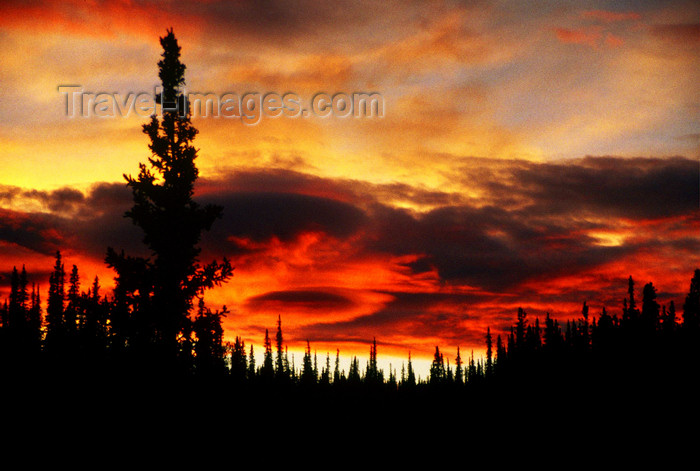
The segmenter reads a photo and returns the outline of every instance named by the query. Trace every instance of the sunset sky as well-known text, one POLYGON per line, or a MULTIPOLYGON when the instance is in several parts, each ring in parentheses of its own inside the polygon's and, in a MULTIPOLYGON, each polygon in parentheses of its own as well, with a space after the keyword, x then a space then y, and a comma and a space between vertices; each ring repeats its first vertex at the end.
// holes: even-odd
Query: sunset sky
POLYGON ((122 97, 152 92, 158 84, 159 39, 171 26, 182 48, 187 92, 216 94, 293 93, 306 105, 316 93, 378 93, 383 99, 383 116, 265 116, 253 123, 234 117, 194 116, 198 157, 197 201, 223 205, 224 216, 202 240, 202 262, 227 256, 235 267, 233 279, 204 298, 213 309, 225 305, 232 311, 224 321, 228 340, 237 335, 260 350, 266 327, 273 333, 279 315, 290 351, 300 352, 308 341, 324 362, 327 352, 367 358, 371 341, 376 337, 380 359, 399 369, 410 353, 420 364, 439 346, 452 363, 458 346, 463 357, 483 355, 486 328, 503 335, 522 306, 531 320, 549 314, 564 321, 579 316, 584 300, 596 317, 603 306, 619 316, 630 274, 637 283, 639 298, 644 284, 653 281, 663 305, 673 299, 680 309, 694 269, 700 266, 700 6, 697 1, 372 1, 268 0, 212 1, 74 1, 3 1, 0 6, 0 299, 6 299, 11 268, 24 264, 45 298, 55 252, 60 249, 67 267, 77 264, 85 289, 96 275, 108 291, 115 275, 104 263, 107 246, 144 255, 140 230, 122 215, 133 203, 122 174, 136 175, 150 153, 141 126, 148 118, 136 114, 67 116, 65 86, 122 97))

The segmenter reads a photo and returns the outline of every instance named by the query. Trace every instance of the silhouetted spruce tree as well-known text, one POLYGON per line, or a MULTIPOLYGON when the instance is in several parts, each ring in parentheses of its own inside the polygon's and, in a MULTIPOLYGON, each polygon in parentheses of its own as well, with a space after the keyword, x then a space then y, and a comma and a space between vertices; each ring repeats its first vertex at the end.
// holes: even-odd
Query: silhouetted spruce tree
POLYGON ((263 363, 261 367, 260 376, 264 382, 269 383, 273 379, 274 375, 274 367, 272 351, 271 340, 269 336, 269 332, 267 328, 265 332, 264 345, 264 352, 263 363))
POLYGON ((626 298, 623 310, 623 323, 626 323, 628 328, 632 329, 636 329, 639 316, 639 312, 636 304, 634 292, 634 281, 631 275, 628 279, 628 297, 626 298))
POLYGON ((21 272, 14 267, 11 275, 9 300, 5 309, 3 324, 4 359, 6 365, 19 372, 29 367, 30 363, 35 359, 32 342, 32 333, 30 321, 30 313, 27 272, 23 265, 21 272))
POLYGON ((609 315, 605 307, 603 307, 601 314, 593 330, 592 337, 592 346, 598 355, 599 356, 610 349, 613 343, 614 328, 615 328, 612 316, 609 315))
POLYGON ((330 361, 330 355, 328 351, 327 353, 325 366, 322 370, 321 375, 319 382, 324 385, 329 385, 330 383, 330 377, 331 373, 330 372, 331 368, 330 361))
POLYGON ((80 294, 80 279, 77 266, 74 263, 68 277, 68 288, 66 292, 66 303, 64 311, 65 341, 66 349, 72 357, 69 361, 75 364, 79 361, 85 359, 79 356, 80 344, 79 346, 78 328, 83 316, 81 299, 80 294))
POLYGON ((283 366, 286 376, 287 380, 291 380, 293 382, 295 378, 292 370, 290 366, 288 347, 289 346, 285 345, 284 348, 283 366))
POLYGON ((562 333, 558 321, 551 318, 549 312, 546 313, 543 346, 543 347, 548 355, 555 355, 561 352, 562 344, 562 333))
POLYGON ((46 350, 49 355, 50 359, 55 359, 62 354, 65 347, 67 328, 65 324, 64 314, 65 292, 65 271, 60 252, 57 252, 53 271, 50 275, 46 317, 46 334, 45 338, 46 350))
POLYGON ((512 361, 517 358, 516 345, 516 340, 515 329, 511 326, 509 335, 507 337, 507 347, 506 347, 508 354, 509 360, 512 361))
POLYGON ((288 376, 285 366, 284 355, 283 337, 281 325, 281 316, 278 316, 277 330, 276 337, 276 347, 275 370, 276 378, 279 380, 283 380, 289 377, 288 376))
POLYGON ((669 303, 669 307, 667 311, 664 305, 663 314, 662 325, 663 331, 668 339, 676 332, 677 328, 677 324, 675 304, 672 299, 669 303))
POLYGON ((347 379, 348 384, 355 385, 359 385, 361 382, 361 376, 360 371, 359 362, 356 356, 353 356, 351 360, 349 369, 347 379))
MULTIPOLYGON (((185 65, 180 62, 180 48, 171 28, 160 40, 163 50, 162 59, 158 63, 162 89, 161 95, 156 95, 156 102, 162 106, 162 120, 154 113, 149 123, 143 125, 143 132, 149 137, 152 156, 148 159, 150 167, 142 163, 138 177, 124 176, 133 194, 134 205, 125 215, 144 231, 144 242, 151 251, 152 257, 143 261, 143 268, 149 272, 150 294, 151 299, 146 311, 134 314, 150 318, 150 334, 156 358, 160 361, 159 370, 176 370, 180 351, 179 337, 186 326, 189 313, 193 306, 193 299, 207 289, 226 281, 232 274, 231 264, 224 258, 222 264, 214 261, 205 266, 200 265, 198 259, 200 251, 198 245, 202 232, 210 229, 215 220, 221 216, 223 208, 211 205, 201 206, 193 200, 194 185, 199 173, 195 163, 197 149, 191 144, 197 133, 190 121, 189 102, 179 88, 184 85, 185 65)), ((131 265, 128 259, 109 248, 106 260, 120 277, 129 276, 131 265)))
POLYGON ((336 354, 335 362, 334 366, 333 381, 334 384, 339 384, 341 381, 341 371, 340 366, 339 349, 337 349, 336 354))
POLYGON ((649 282, 643 287, 643 294, 641 315, 641 319, 644 329, 648 331, 654 331, 658 328, 660 306, 656 300, 657 298, 656 288, 654 287, 653 283, 649 282))
MULTIPOLYGON (((148 269, 149 261, 140 257, 125 256, 123 250, 118 259, 119 268, 115 277, 115 284, 112 301, 109 306, 109 343, 111 354, 120 363, 122 367, 127 368, 144 360, 152 348, 154 327, 154 321, 150 305, 152 289, 151 273, 148 269)), ((108 257, 107 264, 114 269, 108 257)))
POLYGON ((396 391, 398 387, 398 384, 396 370, 392 368, 392 366, 390 363, 389 368, 389 377, 387 383, 388 391, 396 391))
POLYGON ((457 350, 457 354, 455 360, 455 367, 454 380, 457 385, 461 385, 464 384, 464 373, 462 364, 463 364, 460 353, 460 349, 458 345, 457 350))
POLYGON ((569 352, 576 351, 576 347, 578 344, 578 327, 576 322, 570 319, 566 322, 565 337, 565 343, 568 348, 569 352))
POLYGON ((494 367, 494 371, 500 373, 504 373, 507 367, 507 363, 508 359, 507 349, 503 342, 500 334, 497 335, 496 348, 496 358, 494 367))
POLYGON ((493 373, 493 341, 491 332, 489 327, 487 327, 487 332, 485 337, 486 343, 486 361, 485 376, 490 377, 493 373))
POLYGON ((377 359, 377 350, 376 337, 370 347, 370 354, 368 364, 366 369, 365 380, 367 384, 373 385, 377 385, 383 383, 383 378, 378 368, 377 359))
POLYGON ((526 344, 527 320, 527 314, 522 308, 518 308, 517 319, 514 335, 514 346, 518 353, 519 354, 525 350, 526 344))
POLYGON ((247 371, 247 361, 245 347, 245 343, 240 336, 236 336, 234 343, 231 347, 230 358, 230 372, 235 383, 242 383, 246 379, 247 371))
POLYGON ((69 275, 69 283, 67 293, 67 304, 65 310, 64 317, 67 330, 70 336, 74 336, 76 330, 79 322, 80 284, 79 272, 77 266, 74 264, 69 275))
POLYGON ((248 369, 247 378, 252 381, 256 380, 257 374, 256 363, 254 353, 254 348, 252 343, 250 347, 250 352, 248 358, 248 369))
POLYGON ((477 366, 475 360, 474 353, 472 349, 471 353, 467 368, 467 379, 469 383, 474 383, 478 380, 479 376, 477 366))
POLYGON ((41 351, 41 346, 43 335, 42 331, 43 319, 43 314, 40 296, 40 291, 38 285, 35 290, 35 285, 32 284, 31 302, 28 314, 28 342, 30 351, 37 357, 41 351))
MULTIPOLYGON (((286 363, 288 365, 287 370, 289 373, 291 382, 296 383, 298 378, 294 361, 294 356, 292 353, 291 357, 291 361, 292 362, 288 361, 287 355, 286 358, 287 358, 286 363)), ((285 351, 287 351, 287 347, 285 347, 285 351)))
POLYGON ((11 289, 9 301, 9 320, 10 326, 14 326, 18 329, 22 329, 26 319, 26 315, 28 300, 28 290, 27 286, 28 282, 26 269, 24 264, 20 273, 15 266, 11 276, 11 289))
POLYGON ((682 324, 683 329, 696 336, 700 328, 700 269, 696 269, 690 283, 690 286, 683 305, 682 324))
MULTIPOLYGON (((12 272, 10 282, 10 291, 8 307, 7 322, 7 333, 13 344, 14 349, 17 347, 18 340, 21 336, 21 332, 25 321, 26 306, 26 302, 22 293, 23 289, 21 287, 22 283, 19 273, 15 265, 12 272)), ((24 275, 23 277, 26 281, 26 273, 23 268, 24 275)), ((27 290, 25 285, 24 291, 27 290)))
POLYGON ((302 385, 309 386, 316 384, 317 376, 312 361, 310 345, 309 341, 307 339, 307 346, 304 354, 302 366, 302 370, 300 378, 302 385))
POLYGON ((541 330, 539 324, 539 319, 535 318, 534 325, 528 325, 526 329, 525 342, 525 349, 530 357, 535 353, 539 351, 541 347, 541 330))
POLYGON ((225 305, 221 311, 211 311, 205 304, 202 298, 200 298, 198 312, 193 324, 194 335, 196 339, 194 344, 195 358, 195 371, 200 374, 209 375, 223 375, 226 367, 225 362, 225 349, 223 341, 223 331, 221 318, 226 316, 228 312, 225 305))
POLYGON ((405 384, 403 385, 409 388, 414 388, 417 384, 415 372, 412 364, 411 353, 409 350, 408 357, 407 370, 405 384))
POLYGON ((106 355, 108 348, 108 339, 109 303, 106 299, 101 299, 100 294, 100 289, 99 278, 96 276, 90 289, 83 297, 83 317, 79 333, 81 339, 80 343, 85 350, 85 354, 93 358, 95 363, 99 362, 106 355))
POLYGON ((589 311, 589 307, 584 300, 582 308, 582 316, 579 322, 580 332, 581 332, 580 343, 580 347, 583 352, 588 352, 590 345, 590 330, 589 311))
POLYGON ((436 346, 433 360, 431 364, 430 371, 429 384, 435 385, 443 383, 445 378, 445 367, 443 355, 440 351, 438 346, 436 346))

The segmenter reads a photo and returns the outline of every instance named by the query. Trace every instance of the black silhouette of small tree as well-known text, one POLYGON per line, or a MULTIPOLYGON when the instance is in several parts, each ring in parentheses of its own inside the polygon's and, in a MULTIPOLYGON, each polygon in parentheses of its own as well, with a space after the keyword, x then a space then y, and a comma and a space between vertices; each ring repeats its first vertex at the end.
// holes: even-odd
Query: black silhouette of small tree
POLYGON ((440 384, 444 382, 446 376, 446 372, 444 363, 444 359, 442 354, 439 350, 439 346, 436 346, 435 351, 434 358, 430 368, 430 375, 429 380, 430 384, 440 384))
MULTIPOLYGON (((193 200, 194 185, 199 173, 195 163, 197 149, 191 144, 198 131, 191 125, 189 104, 179 88, 185 84, 185 66, 180 60, 180 48, 171 28, 160 40, 163 49, 162 60, 158 62, 162 91, 155 99, 162 109, 162 119, 154 113, 149 123, 143 125, 143 132, 149 137, 152 156, 148 158, 149 165, 140 163, 140 174, 136 177, 124 175, 133 194, 134 205, 125 215, 144 231, 144 241, 153 255, 143 263, 143 269, 148 271, 149 293, 148 312, 138 314, 147 316, 152 345, 157 356, 166 362, 171 362, 178 357, 181 333, 189 331, 189 314, 193 307, 193 299, 207 289, 225 282, 232 274, 232 268, 227 258, 221 263, 214 261, 202 267, 198 260, 200 249, 198 245, 202 232, 210 229, 215 220, 222 215, 222 207, 212 205, 201 206, 193 200)), ((133 260, 109 248, 106 262, 117 271, 119 277, 129 276, 127 270, 134 266, 133 260)))
POLYGON ((690 283, 690 287, 683 306, 683 328, 692 333, 695 334, 700 330, 700 269, 696 269, 690 283))
POLYGON ((41 348, 41 307, 38 292, 33 284, 31 297, 28 290, 28 276, 24 264, 21 271, 14 267, 12 273, 9 299, 0 311, 1 328, 0 333, 0 351, 0 362, 5 361, 19 372, 28 367, 33 367, 41 348))
POLYGON ((370 355, 365 375, 365 380, 367 384, 372 385, 377 385, 382 384, 384 380, 381 372, 378 367, 377 358, 377 349, 376 338, 371 345, 370 350, 370 355))
POLYGON ((66 329, 64 317, 65 301, 65 271, 60 252, 57 252, 54 268, 49 278, 49 287, 46 317, 46 324, 45 349, 54 356, 60 356, 65 345, 66 333, 66 329))
POLYGON ((317 380, 317 375, 312 361, 310 345, 309 341, 307 339, 307 346, 304 354, 302 366, 302 370, 300 380, 302 385, 309 386, 314 385, 317 380))
POLYGON ((416 378, 412 363, 411 354, 409 350, 408 358, 406 378, 404 384, 405 387, 412 388, 416 386, 416 378))
POLYGON ((489 327, 487 327, 487 332, 485 337, 486 343, 486 365, 485 374, 490 377, 493 372, 494 363, 493 358, 493 338, 489 327))
MULTIPOLYGON (((271 340, 269 335, 269 331, 267 328, 265 332, 264 345, 264 352, 263 363, 261 367, 260 374, 261 379, 267 384, 271 382, 274 377, 274 365, 271 340)), ((252 351, 251 354, 252 357, 252 351)))
POLYGON ((336 350, 336 355, 334 367, 333 379, 333 383, 338 385, 341 381, 341 377, 342 377, 340 368, 339 349, 336 350))
POLYGON ((238 384, 242 383, 246 379, 247 371, 247 360, 245 348, 245 343, 240 336, 236 336, 235 341, 231 348, 230 372, 235 382, 238 384))
POLYGON ((205 306, 203 299, 199 299, 197 314, 193 323, 193 329, 196 339, 194 344, 195 360, 195 371, 201 374, 208 375, 221 375, 226 371, 225 356, 225 346, 223 340, 223 331, 221 317, 225 317, 228 311, 225 305, 221 311, 213 311, 205 306))
POLYGON ((456 384, 461 385, 464 383, 463 361, 462 360, 459 345, 457 348, 457 355, 455 361, 455 368, 454 379, 456 384))
POLYGON ((276 347, 275 368, 276 378, 281 381, 287 377, 287 371, 284 359, 284 352, 283 337, 281 325, 281 316, 278 316, 278 320, 276 338, 276 347))

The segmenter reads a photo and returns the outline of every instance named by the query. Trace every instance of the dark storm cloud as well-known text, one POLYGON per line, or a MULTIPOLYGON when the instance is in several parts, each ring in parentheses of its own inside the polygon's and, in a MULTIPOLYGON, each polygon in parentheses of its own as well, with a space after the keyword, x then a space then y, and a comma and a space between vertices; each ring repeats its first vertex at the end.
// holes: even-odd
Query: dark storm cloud
POLYGON ((679 218, 677 231, 688 224, 687 217, 697 213, 700 202, 699 186, 700 168, 698 161, 682 158, 663 159, 643 158, 588 157, 577 161, 554 163, 511 162, 495 171, 486 166, 474 166, 468 170, 470 186, 485 190, 486 195, 477 202, 442 206, 419 216, 404 209, 376 206, 372 212, 373 238, 367 247, 378 252, 424 254, 409 266, 419 273, 434 267, 442 280, 500 290, 510 289, 520 282, 541 277, 549 277, 593 268, 639 250, 664 247, 688 251, 698 246, 698 238, 672 236, 646 241, 628 242, 619 246, 603 246, 586 232, 615 229, 621 218, 639 222, 659 218, 679 218))
POLYGON ((639 219, 673 216, 697 210, 700 199, 700 188, 699 184, 700 162, 683 158, 663 159, 624 159, 609 157, 590 157, 573 164, 533 164, 525 168, 516 169, 513 173, 512 187, 517 190, 519 186, 533 201, 533 205, 545 215, 547 211, 566 212, 577 209, 597 214, 639 219))
MULTIPOLYGON (((385 254, 418 256, 417 260, 405 263, 415 274, 435 270, 442 281, 500 291, 510 290, 524 281, 574 273, 594 268, 640 250, 695 251, 700 242, 687 228, 697 223, 700 167, 698 161, 681 158, 671 159, 591 157, 569 162, 536 163, 520 161, 501 163, 497 172, 488 166, 472 166, 463 173, 483 195, 475 199, 398 184, 377 185, 364 182, 328 179, 285 170, 247 170, 200 181, 197 201, 223 206, 223 217, 201 238, 206 257, 234 257, 251 249, 239 243, 241 239, 262 243, 254 250, 265 250, 265 243, 273 239, 290 244, 306 232, 319 232, 338 239, 354 238, 355 254, 362 257, 385 254), (620 245, 606 246, 588 233, 615 229, 622 218, 632 224, 665 217, 664 233, 653 239, 633 238, 620 245), (396 198, 418 205, 429 204, 433 209, 421 212, 391 206, 396 198)), ((142 232, 123 213, 132 205, 130 189, 123 184, 97 184, 83 195, 67 188, 45 193, 3 187, 0 197, 5 202, 37 201, 53 212, 35 213, 5 210, 0 225, 0 238, 42 253, 50 253, 68 243, 97 258, 103 258, 107 246, 143 254, 142 232)))
POLYGON ((379 201, 406 202, 421 206, 440 206, 458 203, 465 199, 461 194, 423 188, 399 182, 377 184, 359 180, 325 178, 292 170, 279 168, 267 169, 254 168, 233 170, 216 178, 204 178, 199 181, 198 191, 203 194, 235 192, 236 193, 262 193, 266 192, 285 193, 296 193, 327 198, 362 206, 379 201))
POLYGON ((501 164, 489 166, 490 160, 468 159, 459 177, 467 184, 485 190, 484 200, 501 208, 528 208, 533 216, 580 215, 637 219, 650 219, 691 213, 698 209, 700 200, 700 161, 681 157, 671 158, 643 158, 588 157, 577 160, 541 163, 522 161, 514 161, 505 166, 501 164))
MULTIPOLYGON (((87 194, 67 188, 52 192, 26 191, 14 187, 4 188, 0 196, 6 204, 18 203, 21 197, 24 204, 35 203, 52 212, 25 212, 4 210, 0 231, 0 238, 43 253, 52 252, 69 241, 76 243, 80 249, 94 256, 103 256, 107 246, 143 254, 142 233, 124 214, 132 205, 131 192, 124 184, 96 184, 87 194)), ((304 232, 317 231, 339 238, 347 237, 363 224, 364 213, 353 205, 333 199, 289 192, 236 192, 221 186, 211 185, 214 190, 197 199, 203 204, 209 203, 224 206, 223 218, 214 225, 211 233, 204 234, 203 243, 220 252, 223 247, 236 248, 226 242, 230 236, 246 238, 259 242, 275 238, 284 241, 290 241, 304 232)), ((261 178, 263 189, 274 188, 269 179, 261 178)), ((298 185, 295 190, 302 191, 298 185)))
POLYGON ((85 206, 98 213, 109 211, 125 211, 131 207, 132 203, 132 192, 124 183, 97 183, 91 187, 88 195, 85 201, 85 206))
POLYGON ((306 310, 335 311, 352 307, 354 303, 351 299, 339 294, 327 291, 319 290, 288 290, 286 291, 275 291, 262 294, 249 299, 247 303, 250 307, 257 308, 268 306, 273 308, 281 306, 289 308, 290 307, 302 308, 306 310))
POLYGON ((124 184, 99 183, 93 186, 86 194, 71 188, 62 188, 52 191, 5 189, 0 195, 5 204, 17 203, 21 206, 37 207, 44 211, 17 211, 1 209, 2 217, 0 221, 0 239, 46 255, 53 254, 58 250, 74 248, 96 258, 103 258, 108 246, 142 253, 141 233, 123 213, 131 206, 131 192, 124 184))
POLYGON ((400 209, 382 208, 381 216, 376 218, 375 236, 370 248, 379 252, 423 254, 423 258, 411 265, 418 272, 425 271, 427 266, 434 266, 442 280, 482 287, 493 290, 504 290, 518 283, 538 276, 559 274, 593 267, 631 251, 633 247, 604 247, 595 245, 595 240, 577 233, 580 228, 573 223, 570 228, 551 221, 531 221, 530 213, 523 211, 508 211, 494 207, 477 208, 466 206, 435 209, 419 218, 400 209))
POLYGON ((65 222, 62 218, 48 214, 30 214, 0 208, 0 241, 11 243, 45 255, 53 254, 68 242, 64 232, 65 222))
POLYGON ((224 195, 232 193, 292 193, 326 197, 340 201, 355 201, 358 197, 357 192, 350 185, 344 184, 337 180, 329 179, 292 170, 282 169, 272 169, 255 168, 251 169, 239 169, 231 170, 213 178, 200 178, 196 191, 206 197, 210 195, 224 195))
POLYGON ((322 232, 333 237, 344 238, 355 232, 363 223, 365 216, 361 210, 349 204, 326 198, 290 193, 231 193, 206 196, 201 200, 224 206, 223 218, 216 223, 206 240, 221 243, 231 236, 261 242, 276 238, 287 243, 305 232, 322 232))

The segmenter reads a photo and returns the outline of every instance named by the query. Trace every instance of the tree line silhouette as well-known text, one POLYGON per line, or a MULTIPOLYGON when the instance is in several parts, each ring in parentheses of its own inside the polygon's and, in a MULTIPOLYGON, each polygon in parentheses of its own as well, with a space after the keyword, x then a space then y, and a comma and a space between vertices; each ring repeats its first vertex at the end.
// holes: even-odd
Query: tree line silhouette
POLYGON ((673 302, 660 306, 653 283, 644 285, 639 305, 632 276, 629 281, 620 313, 592 315, 584 301, 580 317, 563 323, 547 314, 544 320, 532 319, 520 308, 510 332, 493 335, 489 327, 484 335, 486 357, 464 359, 458 349, 452 364, 437 345, 428 376, 421 379, 415 372, 410 354, 405 365, 385 371, 378 366, 376 338, 370 345, 369 359, 364 364, 354 355, 346 372, 340 365, 340 350, 319 359, 308 341, 299 367, 288 353, 279 316, 274 340, 266 329, 261 362, 258 366, 254 349, 239 337, 226 343, 221 320, 229 313, 225 306, 214 311, 203 302, 204 291, 227 281, 234 272, 229 260, 199 264, 199 239, 221 215, 223 207, 199 205, 193 199, 197 151, 192 142, 198 131, 191 124, 188 104, 179 89, 184 83, 185 66, 179 60, 180 48, 171 29, 161 40, 164 51, 158 65, 163 92, 157 100, 162 107, 162 119, 155 115, 142 128, 150 140, 149 165, 141 164, 138 177, 124 175, 135 203, 125 215, 141 228, 151 257, 131 256, 109 247, 104 261, 116 272, 113 293, 103 294, 97 277, 85 288, 76 264, 68 271, 59 251, 50 275, 44 313, 39 285, 30 284, 25 267, 12 269, 9 298, 0 307, 0 364, 2 377, 105 378, 172 378, 228 385, 233 391, 298 393, 309 398, 338 397, 410 398, 437 393, 445 398, 470 391, 476 394, 510 394, 514 391, 599 390, 601 386, 625 388, 683 386, 696 380, 700 356, 700 268, 694 271, 680 317, 673 302))
POLYGON ((192 313, 185 313, 171 361, 163 364, 164 352, 150 356, 158 344, 149 325, 151 320, 133 307, 127 310, 118 286, 110 295, 102 294, 98 277, 84 290, 76 264, 67 274, 61 254, 57 252, 50 276, 45 314, 39 288, 35 283, 29 284, 26 268, 12 270, 9 296, 0 307, 0 362, 2 373, 107 375, 172 374, 212 378, 227 378, 234 385, 314 387, 319 386, 354 387, 394 390, 464 388, 515 381, 532 385, 568 381, 650 380, 686 376, 691 380, 697 376, 700 354, 700 269, 695 270, 679 317, 673 300, 661 306, 657 301, 656 287, 650 282, 643 286, 641 305, 638 305, 633 277, 629 276, 627 293, 619 313, 609 314, 605 306, 598 316, 591 315, 587 303, 583 303, 580 317, 563 323, 547 314, 542 323, 536 317, 533 322, 521 307, 509 332, 494 336, 489 326, 484 337, 485 357, 463 359, 458 346, 453 364, 436 345, 428 376, 421 379, 415 372, 410 352, 406 363, 386 371, 379 367, 376 338, 370 343, 369 356, 363 366, 357 356, 352 356, 347 372, 341 365, 339 350, 320 359, 308 342, 299 366, 284 341, 281 315, 278 319, 274 339, 265 331, 261 364, 257 364, 253 344, 247 346, 239 335, 232 341, 225 341, 222 320, 228 309, 211 310, 200 297, 192 313))

